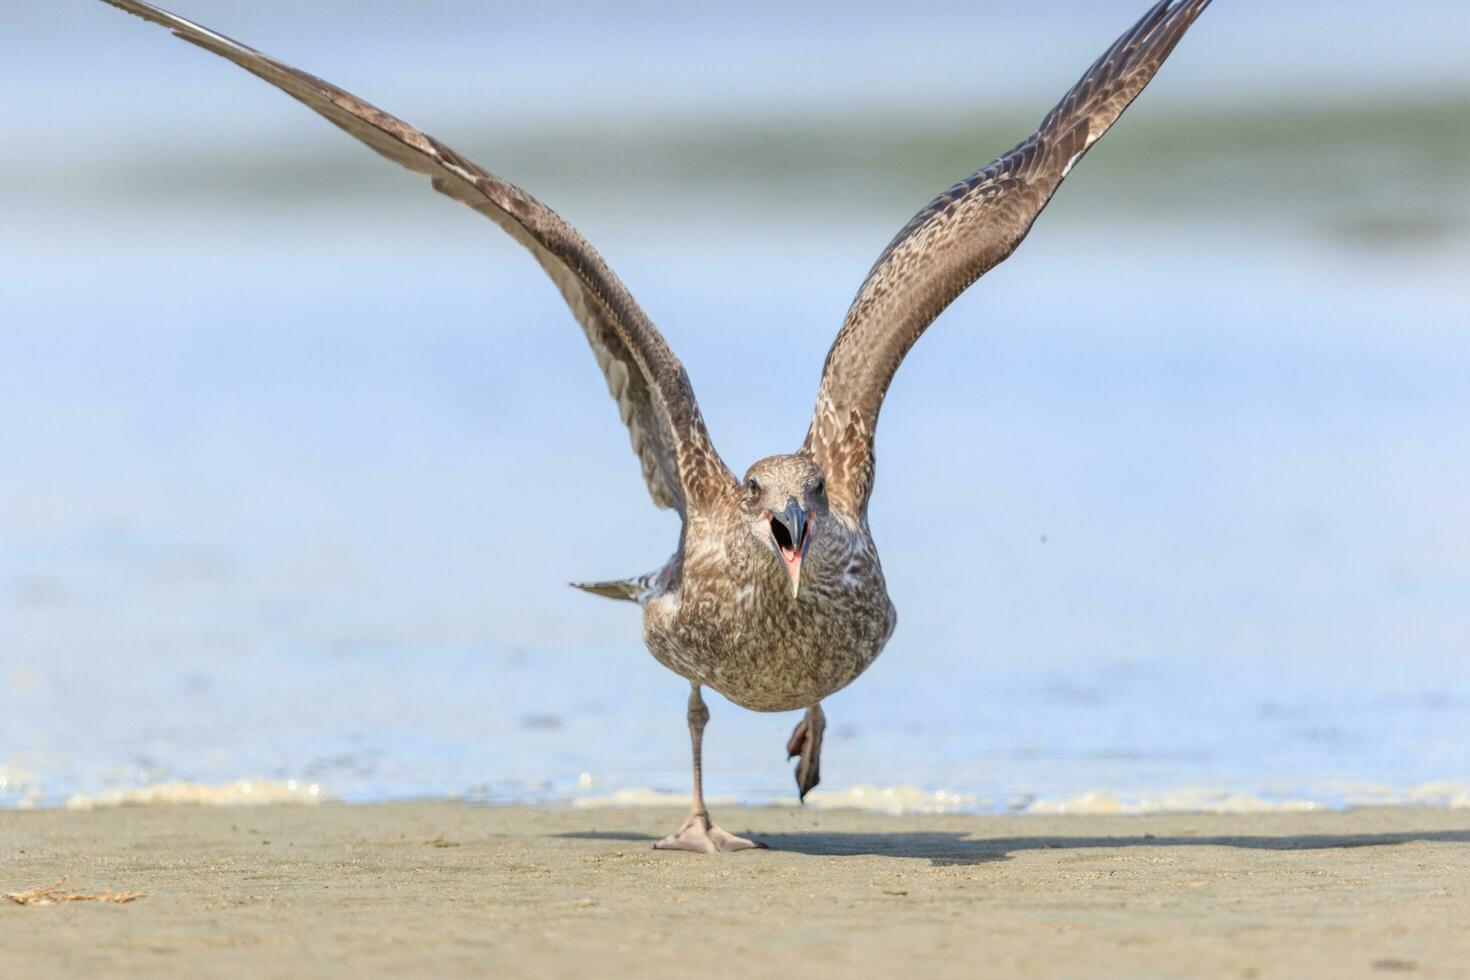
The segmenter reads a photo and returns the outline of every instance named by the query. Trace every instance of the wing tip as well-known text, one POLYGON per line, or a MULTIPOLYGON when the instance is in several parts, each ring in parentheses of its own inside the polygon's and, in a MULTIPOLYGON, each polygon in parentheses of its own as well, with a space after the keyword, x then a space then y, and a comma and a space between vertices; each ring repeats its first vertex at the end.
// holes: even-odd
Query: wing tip
POLYGON ((636 580, 617 580, 611 581, 584 583, 580 582, 569 582, 569 586, 589 593, 612 599, 636 602, 642 589, 640 583, 636 580))
POLYGON ((102 0, 102 2, 149 22, 172 28, 179 24, 188 22, 177 15, 139 0, 102 0))
POLYGON ((177 38, 220 54, 229 53, 259 55, 254 49, 176 14, 140 0, 100 0, 107 4, 134 16, 167 29, 177 38))

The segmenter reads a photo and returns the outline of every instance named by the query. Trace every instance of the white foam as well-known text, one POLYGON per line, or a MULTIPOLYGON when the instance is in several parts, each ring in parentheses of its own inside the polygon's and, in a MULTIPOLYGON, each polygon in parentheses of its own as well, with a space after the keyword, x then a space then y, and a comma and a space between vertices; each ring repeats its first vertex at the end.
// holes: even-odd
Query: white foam
MULTIPOLYGON (((1187 787, 1154 793, 1127 794, 1101 789, 1053 799, 1022 798, 1007 805, 1006 810, 1030 814, 1133 815, 1176 813, 1246 814, 1280 812, 1319 812, 1343 807, 1410 806, 1470 809, 1470 785, 1449 781, 1433 781, 1397 791, 1374 783, 1336 783, 1324 785, 1321 799, 1300 795, 1265 796, 1210 787, 1187 787)), ((806 795, 806 807, 821 810, 858 810, 896 815, 996 811, 996 804, 976 795, 904 785, 880 786, 862 784, 839 790, 816 790, 806 795)), ((571 805, 580 808, 654 807, 689 807, 691 795, 648 789, 627 789, 608 794, 575 797, 571 805)), ((796 797, 782 797, 764 802, 776 806, 800 806, 796 797)), ((734 804, 734 798, 707 798, 710 807, 734 804)))
POLYGON ((895 815, 956 812, 992 809, 992 805, 976 796, 941 790, 932 791, 909 785, 881 787, 869 784, 861 784, 842 790, 814 790, 806 796, 807 805, 819 809, 844 809, 874 811, 895 815))
POLYGON ((1444 780, 1423 783, 1409 789, 1402 795, 1402 802, 1409 805, 1439 806, 1454 809, 1470 809, 1470 785, 1444 780))
POLYGON ((94 794, 73 794, 64 805, 69 809, 92 809, 128 806, 177 805, 201 805, 218 806, 296 804, 314 805, 330 798, 317 783, 242 778, 222 785, 212 785, 188 782, 172 782, 144 787, 113 788, 94 794))
POLYGON ((1095 815, 1173 813, 1231 813, 1306 812, 1328 809, 1323 803, 1304 799, 1269 800, 1252 794, 1242 794, 1207 788, 1185 788, 1178 790, 1126 799, 1108 791, 1096 790, 1056 800, 1039 800, 1031 804, 1024 812, 1035 814, 1080 814, 1095 815))
POLYGON ((1388 787, 1371 783, 1333 783, 1321 788, 1337 800, 1333 804, 1307 797, 1269 798, 1205 787, 1192 787, 1159 793, 1126 797, 1104 790, 1096 790, 1056 800, 1039 800, 1027 807, 1025 812, 1039 814, 1253 813, 1322 811, 1339 807, 1412 806, 1470 809, 1470 786, 1450 781, 1434 781, 1396 791, 1388 787))
POLYGON ((14 806, 19 809, 27 809, 39 806, 42 799, 42 792, 39 782, 31 772, 16 766, 0 766, 0 803, 14 797, 14 806))
MULTIPOLYGON (((906 785, 882 787, 869 784, 861 784, 841 790, 815 790, 807 795, 806 804, 809 808, 829 810, 863 810, 898 815, 921 813, 940 813, 986 809, 991 805, 975 796, 941 790, 933 791, 906 785)), ((572 805, 578 808, 656 807, 689 807, 692 795, 649 789, 625 789, 607 794, 574 797, 572 805)), ((794 796, 764 801, 765 805, 797 807, 801 802, 794 796)), ((733 798, 706 797, 706 803, 711 807, 737 803, 733 798)))

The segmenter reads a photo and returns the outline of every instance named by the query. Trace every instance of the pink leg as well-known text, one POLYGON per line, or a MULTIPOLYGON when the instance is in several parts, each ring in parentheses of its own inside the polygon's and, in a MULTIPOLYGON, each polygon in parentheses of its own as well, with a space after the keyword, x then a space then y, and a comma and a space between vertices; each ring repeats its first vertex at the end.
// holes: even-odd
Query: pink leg
POLYGON ((702 789, 702 733, 710 715, 701 695, 699 684, 693 684, 688 707, 688 719, 693 751, 693 796, 690 813, 677 832, 653 844, 655 849, 683 850, 705 853, 729 852, 753 848, 764 848, 763 844, 730 834, 713 823, 705 806, 702 789))

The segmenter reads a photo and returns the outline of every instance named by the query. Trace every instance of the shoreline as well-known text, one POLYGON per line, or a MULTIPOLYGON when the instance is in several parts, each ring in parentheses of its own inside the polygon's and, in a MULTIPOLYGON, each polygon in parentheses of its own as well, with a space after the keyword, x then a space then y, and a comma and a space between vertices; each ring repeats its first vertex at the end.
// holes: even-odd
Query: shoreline
POLYGON ((1023 976, 1342 976, 1413 970, 1417 976, 1470 976, 1470 814, 1453 809, 1376 807, 1349 811, 1130 815, 889 815, 839 810, 722 807, 713 814, 727 829, 763 839, 771 850, 716 856, 654 852, 650 842, 678 825, 678 809, 491 806, 436 802, 313 806, 166 806, 0 812, 0 894, 48 885, 64 876, 77 892, 138 891, 144 896, 126 905, 22 906, 0 899, 0 975, 27 976, 50 970, 157 976, 323 976, 353 972, 517 976, 743 976, 766 970, 836 977, 919 969, 924 975, 969 976, 992 970, 1023 976))
MULTIPOLYGON (((1364 780, 1326 780, 1316 787, 1295 792, 1255 792, 1208 785, 1189 785, 1168 789, 1130 792, 1096 789, 1059 796, 1020 795, 1002 804, 979 794, 901 784, 882 786, 862 782, 839 789, 819 788, 808 794, 804 803, 794 795, 740 800, 716 793, 706 795, 711 807, 788 808, 827 812, 849 810, 899 816, 953 813, 975 815, 1065 815, 1240 814, 1280 812, 1344 812, 1360 808, 1404 807, 1470 810, 1470 783, 1443 779, 1396 787, 1364 780)), ((14 785, 15 800, 0 796, 0 810, 85 810, 135 806, 186 805, 210 806, 345 803, 356 805, 382 805, 398 803, 445 803, 536 808, 565 806, 581 809, 688 808, 689 794, 645 787, 528 799, 455 795, 345 800, 318 783, 306 780, 241 777, 221 783, 170 781, 47 798, 30 772, 0 767, 0 792, 14 785)))

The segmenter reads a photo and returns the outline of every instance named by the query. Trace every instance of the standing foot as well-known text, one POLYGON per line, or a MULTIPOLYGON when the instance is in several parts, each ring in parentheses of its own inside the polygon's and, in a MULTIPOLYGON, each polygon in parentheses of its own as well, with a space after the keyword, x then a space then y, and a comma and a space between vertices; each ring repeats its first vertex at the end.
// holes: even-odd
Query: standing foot
POLYGON ((707 812, 691 813, 677 832, 660 840, 653 845, 654 849, 691 851, 702 853, 723 853, 755 848, 764 850, 765 844, 736 836, 725 831, 712 822, 707 812))
POLYGON ((787 745, 788 759, 800 756, 795 772, 795 777, 801 799, 820 782, 820 756, 825 724, 825 716, 819 703, 808 708, 805 718, 797 724, 787 745))

